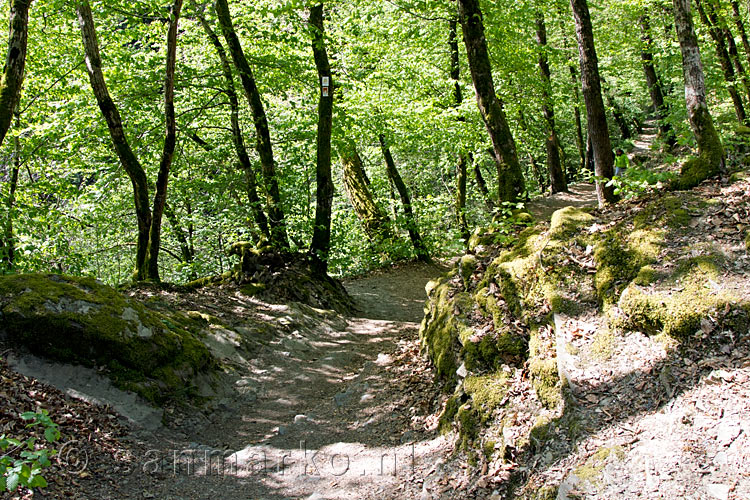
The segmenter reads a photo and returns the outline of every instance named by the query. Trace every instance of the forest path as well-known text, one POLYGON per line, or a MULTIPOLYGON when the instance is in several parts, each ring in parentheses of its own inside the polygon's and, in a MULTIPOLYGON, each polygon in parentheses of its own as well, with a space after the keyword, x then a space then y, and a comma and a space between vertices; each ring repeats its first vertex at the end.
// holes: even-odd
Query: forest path
MULTIPOLYGON (((579 208, 586 207, 596 207, 598 203, 595 185, 589 182, 577 182, 568 186, 569 191, 538 197, 527 203, 527 210, 533 215, 536 220, 549 220, 555 211, 570 206, 579 208)), ((658 128, 655 120, 651 118, 644 122, 642 131, 633 141, 633 148, 628 154, 632 164, 648 165, 655 156, 652 147, 658 135, 658 128)))
MULTIPOLYGON (((424 480, 453 446, 436 432, 437 416, 442 400, 427 362, 419 355, 418 328, 423 315, 426 282, 447 270, 436 265, 410 263, 344 283, 361 310, 353 317, 343 318, 328 312, 320 316, 310 314, 273 334, 279 336, 257 351, 257 356, 237 383, 254 389, 251 400, 231 400, 203 420, 144 436, 132 452, 147 474, 129 475, 126 482, 98 494, 95 498, 131 498, 316 499, 419 498, 424 480)), ((295 317, 286 306, 269 306, 268 315, 295 317)), ((190 414, 179 417, 190 422, 190 414)))

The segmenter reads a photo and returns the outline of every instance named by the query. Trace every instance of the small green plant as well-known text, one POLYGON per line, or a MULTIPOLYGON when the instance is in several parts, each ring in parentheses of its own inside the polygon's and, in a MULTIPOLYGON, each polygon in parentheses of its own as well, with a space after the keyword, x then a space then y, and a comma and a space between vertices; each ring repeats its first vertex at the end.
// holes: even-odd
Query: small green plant
MULTIPOLYGON (((33 488, 47 487, 47 482, 41 473, 43 468, 48 467, 51 463, 49 459, 57 453, 56 449, 37 448, 37 437, 30 437, 24 440, 8 437, 4 433, 0 438, 0 491, 13 492, 20 487, 33 488)), ((59 440, 60 434, 58 427, 51 419, 45 409, 38 412, 26 412, 21 415, 21 419, 31 422, 25 427, 29 428, 41 425, 44 429, 44 437, 47 442, 53 443, 59 440)))
POLYGON ((673 172, 656 172, 652 170, 640 168, 637 165, 627 169, 622 176, 606 179, 606 186, 614 186, 614 193, 626 199, 633 198, 639 196, 661 182, 666 182, 676 177, 673 172))

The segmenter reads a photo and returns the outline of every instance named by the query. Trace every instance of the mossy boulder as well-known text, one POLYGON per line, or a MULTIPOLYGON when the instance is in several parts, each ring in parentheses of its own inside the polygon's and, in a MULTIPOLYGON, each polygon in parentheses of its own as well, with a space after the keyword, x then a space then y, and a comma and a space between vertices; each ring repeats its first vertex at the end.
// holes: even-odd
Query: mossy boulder
POLYGON ((194 334, 178 327, 166 317, 147 309, 143 305, 92 279, 48 274, 24 274, 0 277, 0 332, 10 343, 24 346, 35 354, 66 363, 80 364, 91 367, 102 367, 118 387, 131 390, 156 403, 172 398, 190 395, 193 378, 216 367, 216 362, 208 350, 194 334))

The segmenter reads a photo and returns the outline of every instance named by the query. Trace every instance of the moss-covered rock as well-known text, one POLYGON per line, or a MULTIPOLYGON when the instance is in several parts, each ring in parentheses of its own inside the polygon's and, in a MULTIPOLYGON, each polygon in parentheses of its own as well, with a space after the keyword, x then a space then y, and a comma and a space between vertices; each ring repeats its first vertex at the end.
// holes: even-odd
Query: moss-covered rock
POLYGON ((181 328, 167 318, 145 308, 139 303, 92 279, 48 274, 26 274, 0 277, 0 328, 9 341, 26 347, 33 353, 63 362, 104 368, 117 386, 137 392, 154 403, 191 393, 192 377, 216 367, 216 362, 207 349, 195 335, 181 328))

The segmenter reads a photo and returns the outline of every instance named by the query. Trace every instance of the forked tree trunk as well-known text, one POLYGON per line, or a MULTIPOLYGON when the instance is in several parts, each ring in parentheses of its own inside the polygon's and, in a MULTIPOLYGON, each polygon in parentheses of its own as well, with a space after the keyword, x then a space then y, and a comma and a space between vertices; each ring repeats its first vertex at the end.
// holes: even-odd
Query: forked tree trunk
POLYGON ((547 166, 550 174, 551 190, 552 194, 568 190, 562 161, 561 146, 555 127, 554 109, 551 94, 551 73, 546 52, 547 48, 547 37, 546 26, 543 13, 537 10, 536 17, 536 35, 539 48, 539 64, 542 83, 542 108, 547 130, 546 144, 547 160, 547 166))
POLYGON ((151 211, 149 205, 149 198, 147 178, 144 170, 131 148, 127 140, 119 111, 110 96, 103 76, 102 65, 96 32, 90 6, 88 0, 79 0, 76 7, 85 53, 86 66, 91 86, 101 112, 107 124, 114 147, 120 161, 131 181, 134 193, 135 208, 138 225, 138 233, 136 251, 135 279, 140 281, 148 278, 146 260, 151 222, 151 211))
POLYGON ((644 14, 639 18, 641 29, 641 57, 644 73, 650 96, 654 112, 659 122, 659 127, 660 133, 670 149, 676 145, 676 140, 670 124, 665 121, 668 114, 668 109, 665 103, 661 82, 656 72, 653 53, 653 39, 651 33, 650 20, 648 14, 644 14))
POLYGON ((604 95, 611 110, 615 122, 620 130, 622 139, 625 140, 632 138, 632 131, 631 131, 622 108, 618 102, 604 79, 602 77, 601 81, 603 89, 604 95))
POLYGON ((737 90, 736 85, 736 75, 727 48, 725 38, 721 30, 711 19, 708 12, 712 10, 711 5, 707 5, 705 9, 702 0, 696 0, 696 4, 699 15, 702 21, 707 27, 711 37, 715 41, 716 54, 722 68, 728 91, 732 100, 738 121, 743 124, 747 124, 747 118, 742 99, 737 90))
POLYGON ((223 74, 226 84, 226 92, 230 105, 232 138, 240 169, 243 171, 245 180, 245 189, 253 216, 254 221, 265 238, 270 240, 270 234, 267 217, 263 211, 262 203, 257 192, 257 179, 255 170, 252 165, 245 145, 239 121, 239 101, 234 82, 234 78, 230 63, 225 50, 218 37, 203 16, 199 14, 198 18, 205 32, 215 49, 220 60, 223 74))
POLYGON ((679 184, 685 188, 695 186, 703 180, 719 172, 724 167, 724 152, 720 138, 714 126, 706 101, 706 94, 703 70, 697 38, 694 30, 690 6, 690 0, 673 0, 676 29, 681 49, 683 65, 683 73, 685 85, 685 95, 688 117, 698 146, 699 156, 687 162, 683 165, 679 184))
POLYGON ((240 41, 235 32, 228 6, 227 0, 216 0, 215 8, 222 31, 235 66, 239 73, 241 81, 253 115, 256 132, 256 148, 259 154, 264 181, 266 189, 268 215, 270 220, 271 236, 271 243, 282 248, 289 247, 284 215, 276 171, 275 163, 267 118, 261 98, 252 71, 244 54, 240 41))
POLYGON ((386 164, 387 175, 398 191, 407 224, 407 229, 417 257, 420 261, 427 262, 431 261, 430 256, 419 233, 410 198, 407 188, 397 169, 388 145, 385 140, 385 136, 381 133, 379 136, 379 140, 386 164))
POLYGON ((13 0, 11 5, 10 18, 10 28, 7 55, 0 85, 0 146, 3 141, 11 124, 14 112, 18 103, 24 78, 27 49, 28 23, 28 11, 32 0, 13 0))
MULTIPOLYGON (((456 167, 456 195, 455 200, 456 212, 456 216, 459 232, 464 243, 468 245, 469 233, 466 215, 467 163, 465 151, 461 150, 458 156, 458 161, 456 167)), ((457 20, 451 19, 449 22, 449 40, 448 40, 450 55, 450 76, 453 83, 454 107, 460 107, 463 101, 463 97, 460 82, 460 65, 457 34, 457 20)), ((459 122, 464 122, 465 118, 461 114, 458 118, 459 122)))
POLYGON ((176 62, 176 52, 178 24, 183 0, 175 0, 169 19, 169 26, 167 38, 167 48, 166 67, 164 85, 165 125, 166 132, 157 179, 152 212, 152 218, 149 236, 149 246, 146 259, 148 279, 158 282, 160 281, 158 260, 161 238, 161 231, 164 208, 166 202, 169 177, 176 144, 176 128, 174 98, 174 82, 176 62))
POLYGON ((391 238, 390 220, 375 202, 369 188, 369 184, 361 158, 354 146, 349 146, 340 152, 343 169, 343 180, 352 206, 361 223, 366 234, 371 241, 381 242, 391 238))
POLYGON ((166 203, 164 210, 164 214, 167 219, 178 242, 180 249, 181 261, 187 264, 192 263, 194 257, 194 253, 188 240, 188 237, 182 227, 176 214, 170 205, 166 203))
POLYGON ((310 251, 320 259, 323 272, 327 270, 331 236, 331 221, 332 203, 334 192, 331 169, 331 144, 333 101, 333 87, 332 76, 324 39, 323 2, 310 8, 310 21, 312 36, 312 46, 315 63, 320 84, 324 78, 328 79, 329 86, 327 95, 321 90, 318 107, 317 150, 316 169, 316 202, 315 223, 310 251))
POLYGON ((616 201, 613 186, 606 186, 606 179, 611 179, 614 173, 612 152, 605 111, 601 90, 601 84, 589 10, 586 0, 570 0, 575 20, 581 70, 582 89, 586 106, 588 119, 588 135, 592 145, 596 176, 604 180, 597 181, 596 186, 598 201, 600 206, 616 201))
MULTIPOLYGON (((473 171, 476 183, 479 190, 487 206, 490 210, 494 209, 494 204, 491 197, 485 180, 481 170, 481 166, 480 162, 475 159, 477 158, 471 158, 472 155, 470 155, 469 159, 473 164, 473 171)), ((491 158, 494 154, 493 150, 489 150, 491 158)))
POLYGON ((515 201, 525 189, 523 173, 517 155, 516 145, 507 121, 501 100, 496 96, 481 12, 478 0, 459 0, 459 12, 467 55, 479 109, 491 139, 498 176, 498 201, 515 201))

